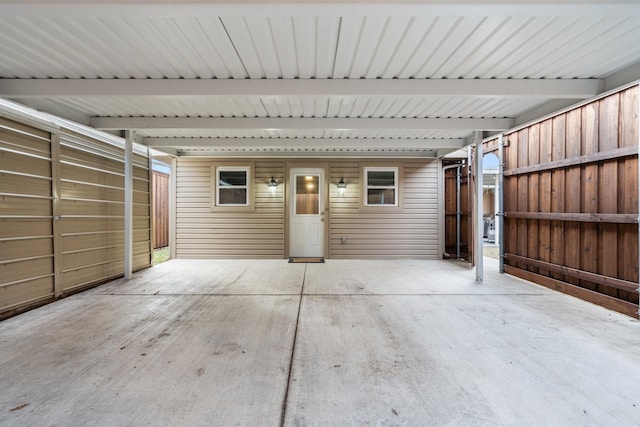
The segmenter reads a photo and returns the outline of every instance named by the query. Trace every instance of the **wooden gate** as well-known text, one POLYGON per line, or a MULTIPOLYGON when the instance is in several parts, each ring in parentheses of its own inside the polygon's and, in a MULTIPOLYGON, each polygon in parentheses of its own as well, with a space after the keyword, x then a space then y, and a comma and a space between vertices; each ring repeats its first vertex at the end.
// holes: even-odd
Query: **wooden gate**
POLYGON ((153 171, 152 183, 153 189, 153 215, 154 221, 153 225, 154 233, 154 249, 162 248, 169 245, 169 196, 170 198, 169 188, 170 176, 166 174, 155 171, 153 171))
POLYGON ((444 182, 445 232, 445 257, 463 259, 472 263, 473 250, 472 239, 472 208, 473 204, 471 198, 469 170, 467 164, 467 160, 461 160, 450 163, 444 163, 444 182), (458 254, 458 245, 459 247, 459 257, 458 254))

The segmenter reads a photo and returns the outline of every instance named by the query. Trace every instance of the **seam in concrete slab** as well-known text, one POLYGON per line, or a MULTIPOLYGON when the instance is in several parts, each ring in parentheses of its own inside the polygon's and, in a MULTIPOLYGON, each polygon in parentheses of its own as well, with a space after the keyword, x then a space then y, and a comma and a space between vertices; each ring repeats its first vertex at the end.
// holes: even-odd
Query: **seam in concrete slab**
POLYGON ((285 293, 179 293, 151 293, 153 294, 145 293, 102 293, 104 294, 97 293, 95 294, 88 294, 83 296, 89 297, 102 296, 142 296, 157 297, 161 296, 168 297, 179 297, 202 296, 231 297, 260 296, 264 297, 277 296, 299 296, 299 294, 285 293))
POLYGON ((533 296, 538 297, 561 296, 564 294, 557 295, 550 293, 479 293, 457 294, 424 293, 417 294, 409 293, 328 293, 324 294, 314 293, 308 293, 304 296, 311 297, 360 297, 364 296, 375 297, 379 296, 382 297, 407 296, 416 297, 468 297, 503 296, 509 297, 512 296, 533 296))
POLYGON ((294 336, 292 348, 290 357, 290 361, 289 368, 287 376, 287 382, 284 395, 282 406, 280 422, 280 427, 284 427, 285 423, 289 393, 290 386, 292 378, 292 374, 295 352, 298 334, 298 329, 300 318, 302 301, 304 294, 304 288, 306 279, 307 267, 306 263, 305 266, 299 297, 299 303, 298 310, 294 332, 294 336))

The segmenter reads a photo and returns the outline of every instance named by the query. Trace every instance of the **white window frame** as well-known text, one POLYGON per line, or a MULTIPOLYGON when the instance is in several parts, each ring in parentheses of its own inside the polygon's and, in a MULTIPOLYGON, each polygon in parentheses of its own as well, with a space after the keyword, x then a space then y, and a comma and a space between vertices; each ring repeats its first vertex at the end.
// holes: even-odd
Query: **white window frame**
POLYGON ((391 207, 399 207, 399 201, 400 197, 399 192, 399 167, 387 167, 377 166, 375 167, 363 167, 363 186, 364 192, 363 206, 368 207, 376 207, 380 208, 391 207), (393 204, 368 204, 368 189, 394 189, 394 197, 395 199, 393 204), (377 172, 394 172, 394 186, 369 186, 368 181, 368 174, 370 171, 377 172))
POLYGON ((215 207, 247 207, 251 206, 251 166, 217 166, 215 169, 215 207), (220 188, 229 188, 246 189, 246 196, 245 203, 220 203, 220 188), (241 171, 246 173, 246 185, 222 186, 220 184, 220 172, 239 172, 241 171))

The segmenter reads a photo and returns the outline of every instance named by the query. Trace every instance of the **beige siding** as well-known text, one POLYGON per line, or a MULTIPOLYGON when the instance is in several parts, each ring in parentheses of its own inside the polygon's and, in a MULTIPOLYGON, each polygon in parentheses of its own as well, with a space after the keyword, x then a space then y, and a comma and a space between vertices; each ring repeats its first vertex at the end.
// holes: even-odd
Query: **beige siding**
POLYGON ((434 159, 422 161, 400 161, 401 208, 381 208, 368 210, 362 208, 363 200, 360 173, 361 165, 384 166, 379 162, 334 162, 331 167, 330 258, 408 259, 438 259, 437 193, 437 163, 434 159), (336 184, 342 176, 348 187, 343 197, 338 196, 336 184), (342 237, 346 238, 346 243, 342 243, 342 237))
MULTIPOLYGON (((74 132, 63 130, 61 137, 61 177, 60 194, 62 253, 61 277, 63 290, 68 291, 122 275, 124 268, 124 151, 123 147, 74 132)), ((137 270, 150 265, 150 210, 148 157, 138 149, 134 157, 134 192, 133 196, 134 232, 133 269, 137 270)))
MULTIPOLYGON (((254 210, 222 212, 220 210, 212 211, 211 159, 198 159, 180 158, 177 162, 177 192, 176 257, 181 258, 284 258, 284 200, 283 185, 279 185, 277 194, 269 194, 267 184, 273 175, 278 182, 284 182, 284 162, 276 160, 256 160, 254 171, 254 210)), ((234 161, 234 165, 242 165, 244 161, 234 161)))
MULTIPOLYGON (((360 171, 362 165, 386 165, 380 162, 332 160, 319 160, 315 163, 329 164, 330 206, 329 219, 329 258, 367 258, 374 259, 393 258, 438 259, 437 193, 437 160, 411 160, 390 162, 400 167, 402 207, 388 210, 362 209, 360 171), (338 196, 336 184, 342 176, 348 184, 345 196, 338 196), (343 236, 348 240, 345 244, 340 243, 343 236)), ((285 257, 286 214, 284 201, 285 183, 284 174, 287 160, 269 159, 250 160, 255 164, 255 210, 226 213, 211 209, 212 198, 211 165, 218 160, 182 158, 177 160, 176 256, 180 258, 281 258, 285 257), (279 184, 276 196, 267 192, 267 183, 273 175, 279 184)), ((314 162, 306 161, 305 166, 312 166, 314 162)), ((242 160, 232 162, 240 166, 242 160)), ((296 167, 297 163, 293 162, 288 166, 296 167)))
POLYGON ((0 118, 0 314, 51 298, 54 294, 54 286, 52 210, 51 134, 7 119, 0 118))

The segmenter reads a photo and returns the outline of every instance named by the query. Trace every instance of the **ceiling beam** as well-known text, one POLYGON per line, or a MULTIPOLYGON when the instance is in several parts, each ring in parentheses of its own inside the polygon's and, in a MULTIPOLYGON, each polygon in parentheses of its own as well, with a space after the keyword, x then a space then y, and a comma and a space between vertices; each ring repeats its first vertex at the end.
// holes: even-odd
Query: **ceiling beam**
POLYGON ((441 139, 437 138, 425 139, 364 139, 344 138, 338 139, 324 138, 320 139, 312 138, 308 139, 286 138, 168 138, 146 137, 142 143, 152 148, 158 148, 203 147, 233 148, 244 147, 267 148, 271 147, 286 148, 308 148, 312 147, 331 148, 385 148, 432 149, 449 148, 456 149, 464 147, 467 139, 441 139))
POLYGON ((378 0, 371 2, 356 0, 339 1, 335 0, 255 0, 250 3, 227 0, 168 2, 164 0, 141 0, 126 2, 119 0, 85 0, 81 2, 70 2, 66 0, 4 0, 0 6, 0 16, 10 17, 31 16, 130 16, 153 17, 182 16, 282 16, 286 17, 301 16, 426 16, 563 16, 571 17, 582 16, 619 16, 626 17, 640 14, 640 4, 627 0, 566 0, 559 2, 552 2, 548 0, 512 0, 508 2, 501 0, 461 0, 453 2, 446 0, 406 0, 402 1, 388 0, 378 0))
POLYGON ((156 129, 306 129, 359 130, 381 129, 396 130, 428 130, 433 129, 446 130, 504 130, 513 127, 513 119, 507 118, 413 118, 409 119, 397 118, 236 118, 196 117, 92 117, 89 124, 95 128, 105 130, 156 129))
POLYGON ((276 97, 265 102, 278 102, 277 97, 304 96, 346 97, 369 96, 424 96, 526 98, 542 99, 546 98, 575 99, 593 97, 604 89, 604 80, 600 79, 0 79, 0 97, 11 98, 90 97, 132 96, 137 97, 158 96, 171 97, 230 96, 253 97, 276 97))

